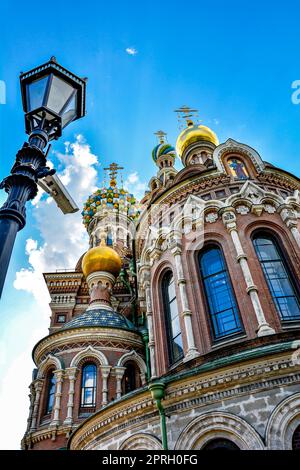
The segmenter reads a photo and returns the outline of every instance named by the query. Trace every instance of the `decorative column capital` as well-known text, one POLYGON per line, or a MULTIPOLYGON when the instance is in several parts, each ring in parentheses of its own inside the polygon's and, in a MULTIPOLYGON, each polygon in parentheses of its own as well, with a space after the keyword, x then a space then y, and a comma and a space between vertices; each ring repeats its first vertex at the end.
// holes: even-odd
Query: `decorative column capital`
POLYGON ((64 378, 65 372, 65 370, 61 369, 56 369, 58 370, 54 370, 53 373, 55 377, 58 382, 62 382, 64 378))
POLYGON ((43 388, 43 384, 45 380, 44 378, 39 378, 32 382, 35 392, 41 392, 42 388, 43 388))
POLYGON ((179 243, 175 243, 177 244, 173 244, 173 246, 171 248, 171 252, 175 258, 176 255, 177 256, 181 255, 182 253, 182 245, 179 243))
POLYGON ((76 367, 68 367, 70 368, 66 368, 65 371, 66 377, 70 380, 75 380, 77 375, 79 371, 80 370, 76 367))
POLYGON ((113 370, 115 374, 116 378, 121 380, 122 379, 126 369, 126 367, 120 366, 115 366, 113 369, 113 370))
POLYGON ((224 225, 226 229, 230 232, 233 230, 236 230, 236 215, 235 210, 233 207, 229 206, 229 207, 222 208, 220 211, 220 213, 222 216, 222 220, 224 225))
POLYGON ((149 254, 151 262, 151 266, 157 260, 159 260, 162 254, 162 250, 158 248, 153 248, 149 254))
POLYGON ((106 379, 108 378, 111 368, 111 366, 107 365, 101 365, 100 367, 102 375, 103 378, 106 379))

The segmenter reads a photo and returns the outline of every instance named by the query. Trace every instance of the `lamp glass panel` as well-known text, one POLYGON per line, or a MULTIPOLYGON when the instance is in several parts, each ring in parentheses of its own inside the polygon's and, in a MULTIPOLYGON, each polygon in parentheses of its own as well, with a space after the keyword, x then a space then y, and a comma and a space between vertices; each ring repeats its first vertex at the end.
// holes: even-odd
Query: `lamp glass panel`
POLYGON ((45 76, 47 77, 44 77, 34 81, 28 85, 28 105, 29 111, 39 108, 43 105, 43 102, 46 89, 47 83, 49 76, 45 76))
POLYGON ((47 107, 59 115, 66 103, 73 93, 74 89, 71 85, 62 79, 55 76, 54 75, 50 87, 50 92, 48 98, 47 107))
POLYGON ((77 104, 77 91, 76 91, 67 105, 64 110, 62 116, 62 127, 64 127, 70 123, 76 116, 77 104))

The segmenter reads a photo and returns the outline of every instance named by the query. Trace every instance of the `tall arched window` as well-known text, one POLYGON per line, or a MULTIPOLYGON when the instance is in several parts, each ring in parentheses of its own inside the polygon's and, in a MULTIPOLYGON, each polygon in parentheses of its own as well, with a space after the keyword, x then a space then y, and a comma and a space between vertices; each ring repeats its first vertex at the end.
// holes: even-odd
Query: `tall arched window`
POLYGON ((282 321, 300 320, 300 298, 295 285, 293 277, 281 250, 276 240, 272 235, 265 233, 259 233, 254 236, 253 241, 257 256, 259 260, 269 288, 271 294, 282 321))
POLYGON ((231 283, 223 255, 221 249, 217 246, 213 245, 205 249, 200 255, 199 261, 200 263, 200 270, 210 317, 210 321, 214 339, 218 340, 230 335, 236 334, 242 331, 242 327, 239 317, 238 310, 231 283))
POLYGON ((54 370, 50 371, 48 375, 47 390, 46 411, 45 409, 47 415, 51 413, 53 409, 55 393, 56 385, 56 379, 53 371, 54 370))
POLYGON ((127 362, 125 368, 126 366, 126 369, 124 373, 124 393, 128 393, 136 389, 137 388, 136 377, 136 365, 131 362, 127 362))
POLYGON ((107 246, 112 246, 113 244, 113 238, 111 229, 108 229, 107 233, 106 242, 107 246))
POLYGON ((238 446, 233 442, 228 439, 222 438, 217 438, 210 441, 203 446, 201 450, 218 450, 227 451, 240 450, 238 446))
POLYGON ((300 450, 300 425, 298 425, 298 426, 294 432, 292 439, 292 450, 300 450))
POLYGON ((97 373, 97 369, 95 364, 90 363, 83 366, 82 372, 81 393, 81 407, 96 407, 96 391, 97 373))
POLYGON ((164 304, 165 321, 166 325, 166 329, 168 344, 169 363, 172 364, 177 361, 183 356, 182 337, 180 326, 176 295, 174 279, 172 272, 167 272, 164 277, 162 284, 164 304))

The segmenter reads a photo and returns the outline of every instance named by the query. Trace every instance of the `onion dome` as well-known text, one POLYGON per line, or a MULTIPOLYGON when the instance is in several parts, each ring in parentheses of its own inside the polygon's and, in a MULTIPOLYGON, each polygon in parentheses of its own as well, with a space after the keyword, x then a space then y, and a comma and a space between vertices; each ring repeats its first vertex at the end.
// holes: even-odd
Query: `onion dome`
POLYGON ((122 262, 120 257, 118 253, 112 248, 104 244, 104 239, 99 246, 89 249, 83 257, 82 262, 82 270, 85 277, 94 272, 100 271, 104 272, 108 272, 116 277, 118 276, 122 266, 122 262))
POLYGON ((105 309, 96 309, 88 310, 74 318, 64 325, 62 329, 64 330, 76 328, 94 327, 115 328, 127 330, 135 330, 134 325, 123 315, 116 312, 105 309))
POLYGON ((167 143, 160 143, 153 149, 152 153, 152 157, 155 163, 157 162, 158 158, 162 156, 163 155, 169 155, 173 157, 175 160, 176 154, 176 152, 174 147, 167 143))
MULTIPOLYGON (((89 197, 84 205, 82 213, 84 225, 87 227, 95 214, 104 210, 114 210, 123 213, 134 220, 137 218, 140 212, 139 204, 134 195, 130 193, 122 187, 118 189, 115 177, 112 176, 109 187, 103 187, 98 189, 91 195, 89 197)), ((111 164, 112 166, 117 164, 111 164)))
POLYGON ((216 134, 208 127, 203 125, 194 125, 192 121, 190 121, 187 128, 184 129, 180 134, 177 139, 176 146, 176 150, 179 157, 181 157, 188 146, 193 143, 200 141, 204 141, 212 143, 216 146, 220 145, 219 144, 218 138, 216 134))

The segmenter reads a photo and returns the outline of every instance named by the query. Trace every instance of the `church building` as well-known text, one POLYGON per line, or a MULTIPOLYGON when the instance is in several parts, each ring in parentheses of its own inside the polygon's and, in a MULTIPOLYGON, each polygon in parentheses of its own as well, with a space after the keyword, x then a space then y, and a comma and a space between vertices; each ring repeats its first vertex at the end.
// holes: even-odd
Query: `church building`
POLYGON ((69 449, 74 450, 207 450, 226 449, 231 450, 300 449, 300 179, 264 160, 254 148, 230 138, 221 144, 213 130, 196 122, 193 110, 185 106, 177 110, 184 125, 173 148, 163 131, 156 132, 158 143, 151 153, 156 169, 143 199, 139 201, 123 187, 117 162, 108 166, 109 182, 89 196, 82 212, 83 221, 89 236, 89 244, 74 268, 43 273, 51 298, 51 321, 48 335, 40 340, 33 349, 34 370, 30 387, 30 408, 22 449, 35 450, 69 449), (183 164, 179 172, 174 165, 178 156, 183 164))

